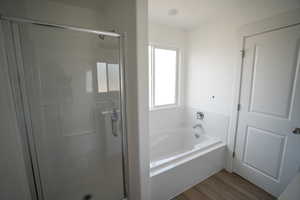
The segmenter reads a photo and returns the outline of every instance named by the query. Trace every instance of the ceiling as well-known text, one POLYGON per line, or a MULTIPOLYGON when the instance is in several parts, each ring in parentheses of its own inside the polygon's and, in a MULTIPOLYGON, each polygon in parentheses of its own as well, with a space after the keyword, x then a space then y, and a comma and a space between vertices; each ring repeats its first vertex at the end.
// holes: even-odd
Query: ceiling
POLYGON ((149 18, 150 22, 176 27, 189 30, 199 27, 201 24, 214 22, 226 19, 227 20, 235 20, 236 23, 246 24, 257 20, 265 18, 300 7, 300 0, 148 0, 149 8, 149 18), (177 9, 178 11, 177 15, 169 15, 168 12, 173 9, 177 9))

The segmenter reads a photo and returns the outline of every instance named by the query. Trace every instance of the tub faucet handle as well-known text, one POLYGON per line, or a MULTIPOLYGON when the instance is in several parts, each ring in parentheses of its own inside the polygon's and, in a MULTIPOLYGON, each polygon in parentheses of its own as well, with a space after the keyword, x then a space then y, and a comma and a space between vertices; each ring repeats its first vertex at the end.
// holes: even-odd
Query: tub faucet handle
POLYGON ((197 124, 193 126, 193 129, 200 128, 202 128, 202 124, 197 124))
POLYGON ((203 120, 204 118, 204 113, 202 112, 196 112, 196 119, 199 120, 203 120))

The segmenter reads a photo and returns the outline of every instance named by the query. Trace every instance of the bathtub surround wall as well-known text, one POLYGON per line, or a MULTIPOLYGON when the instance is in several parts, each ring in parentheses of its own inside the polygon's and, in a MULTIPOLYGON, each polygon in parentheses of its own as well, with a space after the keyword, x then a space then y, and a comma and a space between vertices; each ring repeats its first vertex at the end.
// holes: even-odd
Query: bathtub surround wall
POLYGON ((202 107, 186 107, 185 110, 186 121, 185 124, 186 127, 192 127, 196 124, 201 124, 202 127, 200 129, 201 133, 208 136, 220 139, 220 140, 226 144, 227 142, 227 136, 229 125, 230 117, 226 115, 212 112, 204 110, 202 107), (204 113, 204 119, 200 120, 196 118, 196 113, 200 111, 204 113))
POLYGON ((183 106, 180 107, 176 108, 161 109, 159 110, 154 110, 150 111, 150 122, 149 120, 150 133, 157 132, 155 131, 170 130, 185 127, 185 120, 184 118, 185 114, 185 110, 183 106))

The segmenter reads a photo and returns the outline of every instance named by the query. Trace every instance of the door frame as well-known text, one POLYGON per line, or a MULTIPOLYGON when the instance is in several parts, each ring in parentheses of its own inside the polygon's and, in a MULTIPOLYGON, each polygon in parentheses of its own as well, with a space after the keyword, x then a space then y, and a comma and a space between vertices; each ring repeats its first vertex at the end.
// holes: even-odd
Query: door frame
POLYGON ((300 25, 300 8, 294 10, 271 17, 263 20, 246 25, 242 26, 238 31, 238 38, 237 38, 239 50, 237 57, 238 59, 238 64, 236 70, 236 76, 234 88, 234 98, 232 106, 230 122, 228 132, 227 143, 228 151, 226 157, 226 167, 225 165, 226 170, 230 172, 234 172, 234 165, 233 160, 234 162, 236 143, 237 131, 239 120, 240 99, 243 69, 244 53, 244 49, 246 38, 264 33, 282 29, 298 25, 300 25))

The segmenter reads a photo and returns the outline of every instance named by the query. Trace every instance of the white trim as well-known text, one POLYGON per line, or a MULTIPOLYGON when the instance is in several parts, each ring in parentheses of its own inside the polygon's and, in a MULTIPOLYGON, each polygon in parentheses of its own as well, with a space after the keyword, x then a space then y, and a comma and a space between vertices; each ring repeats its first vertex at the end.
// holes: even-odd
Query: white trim
POLYGON ((174 45, 169 45, 163 44, 163 45, 156 42, 149 42, 149 46, 153 46, 164 49, 179 50, 180 50, 180 48, 174 45))
MULTIPOLYGON (((248 37, 259 34, 287 27, 296 25, 300 23, 300 8, 292 11, 274 16, 248 25, 243 26, 238 32, 239 38, 238 37, 239 42, 239 46, 240 50, 244 50, 245 39, 248 37)), ((226 170, 230 171, 230 172, 234 171, 233 160, 232 154, 233 154, 235 148, 238 122, 238 116, 239 112, 237 111, 237 107, 240 101, 241 86, 243 69, 243 60, 241 55, 239 55, 238 58, 239 59, 238 63, 237 74, 235 82, 234 94, 234 102, 233 102, 231 118, 228 133, 227 144, 228 150, 227 157, 226 170)))
MULTIPOLYGON (((128 129, 128 133, 131 146, 129 144, 129 158, 130 170, 129 176, 131 185, 129 187, 130 191, 128 200, 133 200, 137 199, 142 200, 150 200, 150 180, 149 175, 150 171, 149 144, 149 117, 148 76, 148 25, 148 4, 147 0, 138 0, 136 3, 136 39, 135 37, 136 45, 136 61, 137 67, 128 72, 133 72, 131 75, 127 74, 127 78, 136 78, 136 81, 126 86, 130 86, 134 87, 133 83, 137 83, 137 92, 136 88, 132 88, 130 93, 126 94, 133 95, 137 95, 137 101, 138 105, 137 107, 131 103, 131 110, 129 110, 128 115, 131 116, 131 129, 128 129), (138 126, 137 132, 134 134, 135 126, 138 126), (137 74, 133 73, 137 70, 137 74), (135 118, 136 114, 137 114, 137 118, 135 118)), ((128 68, 135 67, 133 66, 128 68)))
POLYGON ((181 88, 179 83, 181 79, 180 78, 180 71, 181 63, 180 65, 181 57, 181 52, 180 48, 176 47, 172 47, 167 45, 160 45, 152 43, 149 43, 148 47, 150 47, 151 51, 151 66, 149 66, 151 69, 151 93, 150 97, 151 99, 149 103, 149 109, 150 111, 157 110, 167 109, 180 107, 181 103, 180 99, 180 92, 181 88), (176 67, 175 92, 175 103, 173 104, 161 105, 157 106, 154 104, 155 100, 155 84, 154 80, 155 68, 154 64, 155 62, 154 50, 156 49, 160 49, 171 50, 176 51, 176 67))
POLYGON ((184 107, 180 105, 176 105, 170 104, 172 105, 157 106, 153 108, 150 108, 149 112, 150 110, 150 112, 155 111, 163 110, 174 109, 179 109, 184 107))

